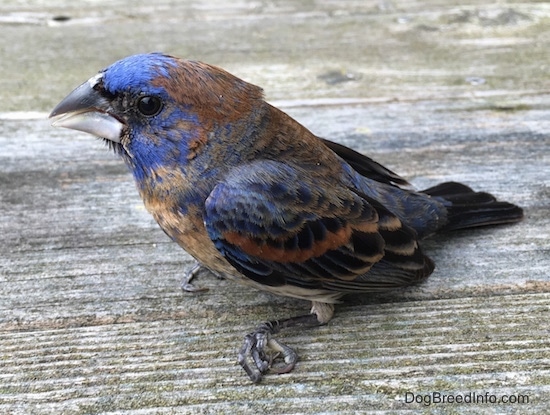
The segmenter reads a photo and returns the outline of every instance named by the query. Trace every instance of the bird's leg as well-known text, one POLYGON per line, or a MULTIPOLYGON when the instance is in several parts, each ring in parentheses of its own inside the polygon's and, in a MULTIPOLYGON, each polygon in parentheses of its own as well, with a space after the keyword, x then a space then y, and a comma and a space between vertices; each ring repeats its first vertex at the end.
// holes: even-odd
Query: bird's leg
POLYGON ((275 320, 262 323, 252 332, 245 336, 243 344, 238 355, 238 362, 243 368, 250 378, 255 383, 259 383, 266 372, 271 369, 274 373, 288 373, 293 369, 298 359, 298 355, 293 349, 277 340, 271 337, 282 329, 299 327, 304 328, 316 327, 327 323, 333 315, 333 304, 317 303, 314 301, 311 314, 303 315, 281 320, 275 320), (273 361, 280 356, 285 364, 282 366, 272 367, 273 361))
POLYGON ((199 262, 196 262, 193 267, 186 272, 183 279, 181 283, 181 290, 188 292, 201 292, 208 291, 208 288, 198 288, 194 286, 191 282, 193 278, 195 278, 198 273, 204 268, 199 262))
POLYGON ((223 280, 224 276, 213 271, 204 266, 197 261, 193 266, 193 267, 186 272, 180 286, 183 291, 190 292, 203 292, 208 291, 208 288, 198 288, 194 286, 190 281, 195 278, 202 270, 206 270, 215 275, 217 279, 223 280))

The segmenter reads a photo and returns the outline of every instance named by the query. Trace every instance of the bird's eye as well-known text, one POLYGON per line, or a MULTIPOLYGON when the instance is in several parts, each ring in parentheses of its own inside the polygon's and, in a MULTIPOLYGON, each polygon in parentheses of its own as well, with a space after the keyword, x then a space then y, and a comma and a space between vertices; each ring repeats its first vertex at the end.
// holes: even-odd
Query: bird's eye
POLYGON ((160 99, 156 97, 152 96, 144 96, 139 99, 137 105, 138 111, 142 114, 146 116, 153 116, 158 114, 162 108, 162 103, 160 99))

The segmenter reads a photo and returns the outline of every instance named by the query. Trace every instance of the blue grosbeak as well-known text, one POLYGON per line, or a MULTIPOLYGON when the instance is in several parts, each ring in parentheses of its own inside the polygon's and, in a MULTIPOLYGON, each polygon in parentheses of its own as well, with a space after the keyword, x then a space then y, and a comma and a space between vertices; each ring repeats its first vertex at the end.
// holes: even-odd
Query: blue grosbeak
MULTIPOLYGON (((280 354, 285 364, 274 371, 291 371, 298 357, 292 349, 271 336, 283 328, 296 326, 309 327, 327 323, 332 316, 334 304, 348 293, 381 291, 411 285, 424 279, 434 270, 434 264, 422 251, 418 241, 435 232, 519 221, 524 216, 520 208, 458 183, 449 182, 418 192, 409 189, 405 180, 373 160, 339 144, 319 138, 286 114, 264 101, 262 90, 215 66, 154 53, 131 56, 114 63, 74 90, 51 113, 55 125, 84 131, 105 139, 124 160, 133 174, 145 206, 165 232, 203 266, 220 276, 272 293, 313 301, 311 314, 263 323, 246 337, 239 353, 239 361, 254 383, 272 366, 273 352, 280 354)), ((187 282, 196 273, 196 266, 188 273, 187 282)))

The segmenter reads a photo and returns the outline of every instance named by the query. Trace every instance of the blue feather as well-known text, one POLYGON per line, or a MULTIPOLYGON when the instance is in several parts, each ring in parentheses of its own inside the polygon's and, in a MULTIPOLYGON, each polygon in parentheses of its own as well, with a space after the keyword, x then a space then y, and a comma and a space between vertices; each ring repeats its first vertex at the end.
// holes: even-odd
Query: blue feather
POLYGON ((151 54, 137 54, 116 62, 104 70, 104 86, 106 90, 113 94, 122 91, 140 87, 149 83, 158 76, 169 77, 168 67, 177 67, 177 59, 160 53, 153 53, 151 54))

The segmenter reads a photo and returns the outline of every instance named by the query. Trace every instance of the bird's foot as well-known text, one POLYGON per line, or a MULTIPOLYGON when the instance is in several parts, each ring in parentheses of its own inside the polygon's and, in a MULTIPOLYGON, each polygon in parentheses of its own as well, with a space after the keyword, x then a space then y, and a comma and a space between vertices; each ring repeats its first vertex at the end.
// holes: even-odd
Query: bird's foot
POLYGON ((196 293, 197 292, 204 292, 210 290, 206 287, 202 288, 195 287, 191 282, 198 274, 204 270, 214 275, 217 279, 222 280, 225 278, 222 274, 217 273, 204 266, 198 262, 196 262, 193 267, 184 274, 184 277, 180 285, 183 291, 196 293))
POLYGON ((298 359, 296 352, 291 348, 275 339, 271 337, 279 330, 277 321, 260 324, 255 331, 245 336, 243 344, 238 355, 238 362, 243 368, 250 378, 255 383, 259 383, 266 372, 270 369, 276 373, 288 373, 293 369, 298 359), (274 367, 272 363, 281 356, 285 365, 274 367))
POLYGON ((245 371, 253 383, 259 383, 263 377, 263 375, 269 371, 280 374, 292 371, 298 359, 297 353, 291 348, 285 344, 273 338, 272 335, 278 333, 282 328, 286 328, 299 326, 304 327, 314 327, 322 324, 315 313, 291 318, 284 320, 277 320, 260 324, 254 331, 245 336, 243 344, 238 355, 238 362, 245 371), (274 365, 275 360, 282 361, 280 364, 274 365))
POLYGON ((182 290, 186 292, 191 292, 195 293, 208 291, 208 288, 199 288, 193 285, 191 282, 204 267, 200 263, 196 262, 194 266, 184 274, 184 277, 180 285, 182 290))

